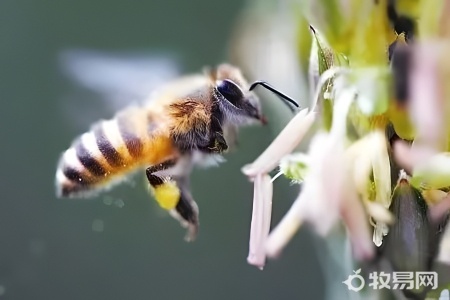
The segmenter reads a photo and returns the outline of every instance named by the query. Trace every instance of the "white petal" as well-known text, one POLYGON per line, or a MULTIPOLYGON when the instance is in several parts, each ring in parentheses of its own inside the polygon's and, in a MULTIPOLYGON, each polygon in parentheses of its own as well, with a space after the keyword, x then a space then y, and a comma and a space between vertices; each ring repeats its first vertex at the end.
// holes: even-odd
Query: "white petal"
POLYGON ((404 169, 410 174, 411 174, 415 163, 417 159, 415 155, 411 150, 411 146, 405 142, 403 141, 396 141, 393 145, 393 151, 395 159, 395 160, 398 164, 400 166, 404 169))
POLYGON ((266 252, 269 257, 277 257, 282 250, 292 238, 298 230, 301 225, 300 212, 301 208, 300 201, 302 200, 296 200, 290 209, 277 226, 273 229, 268 238, 265 246, 266 252))
POLYGON ((376 246, 379 247, 382 245, 383 239, 388 233, 389 232, 389 228, 385 223, 377 222, 375 225, 373 235, 373 241, 376 246))
POLYGON ((269 233, 270 227, 272 204, 272 198, 273 188, 271 180, 269 176, 265 174, 256 176, 254 186, 254 194, 252 218, 250 231, 249 252, 247 260, 249 264, 257 266, 261 269, 264 267, 266 258, 265 247, 266 239, 269 233))
POLYGON ((394 222, 394 218, 393 216, 388 209, 381 204, 376 202, 366 201, 365 203, 368 214, 376 221, 388 224, 392 224, 394 222))
POLYGON ((385 135, 379 131, 377 131, 372 134, 371 142, 370 145, 372 149, 372 160, 373 174, 376 190, 376 201, 381 204, 386 208, 389 208, 391 201, 391 173, 389 155, 387 149, 387 145, 385 135))
POLYGON ((414 61, 412 67, 409 78, 411 83, 409 93, 411 96, 409 108, 411 117, 417 130, 417 135, 416 140, 420 140, 420 143, 436 151, 442 151, 443 143, 446 139, 445 124, 445 110, 444 105, 446 101, 443 97, 442 93, 443 91, 441 82, 446 79, 440 77, 440 64, 439 59, 443 58, 443 48, 435 44, 416 45, 413 57, 414 61))
POLYGON ((316 112, 308 112, 308 109, 303 109, 292 119, 270 145, 253 163, 242 168, 242 172, 249 177, 253 177, 259 174, 267 173, 274 169, 278 164, 281 158, 287 154, 292 152, 294 149, 301 141, 313 123, 316 117, 316 112))
POLYGON ((442 200, 438 203, 429 207, 429 216, 432 221, 437 222, 442 222, 443 218, 447 215, 450 209, 450 197, 447 193, 447 196, 441 199, 442 200))
POLYGON ((338 218, 339 214, 339 201, 341 201, 342 189, 342 185, 345 180, 343 174, 344 163, 345 159, 342 158, 343 149, 343 145, 339 143, 339 140, 333 139, 330 134, 322 133, 318 133, 311 142, 309 151, 311 167, 303 185, 302 194, 300 198, 300 218, 306 222, 311 223, 318 233, 325 236, 334 225, 338 218))
POLYGON ((348 193, 345 204, 341 210, 342 218, 349 232, 349 236, 351 241, 354 255, 358 260, 366 260, 370 259, 374 256, 375 252, 372 240, 371 232, 369 228, 366 212, 364 210, 362 204, 355 194, 348 193))

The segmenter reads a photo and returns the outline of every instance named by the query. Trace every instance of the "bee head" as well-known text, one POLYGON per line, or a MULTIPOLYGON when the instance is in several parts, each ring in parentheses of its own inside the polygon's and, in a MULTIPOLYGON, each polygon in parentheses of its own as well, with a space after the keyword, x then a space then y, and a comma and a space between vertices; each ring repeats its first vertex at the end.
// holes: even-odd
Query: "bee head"
POLYGON ((214 88, 214 98, 218 101, 219 107, 223 114, 225 119, 236 124, 244 124, 258 122, 265 124, 266 120, 262 113, 261 105, 257 96, 253 92, 249 91, 249 86, 247 82, 243 77, 239 69, 230 65, 221 64, 210 74, 215 83, 214 88))

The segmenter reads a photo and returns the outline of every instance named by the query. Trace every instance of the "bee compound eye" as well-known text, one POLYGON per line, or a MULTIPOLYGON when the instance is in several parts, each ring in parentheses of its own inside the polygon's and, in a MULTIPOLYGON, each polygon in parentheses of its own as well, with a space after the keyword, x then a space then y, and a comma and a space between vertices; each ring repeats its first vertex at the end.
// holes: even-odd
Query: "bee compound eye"
POLYGON ((216 87, 220 94, 225 98, 231 103, 235 105, 239 102, 240 102, 243 97, 243 93, 241 89, 232 81, 227 79, 220 81, 217 82, 217 86, 216 87))

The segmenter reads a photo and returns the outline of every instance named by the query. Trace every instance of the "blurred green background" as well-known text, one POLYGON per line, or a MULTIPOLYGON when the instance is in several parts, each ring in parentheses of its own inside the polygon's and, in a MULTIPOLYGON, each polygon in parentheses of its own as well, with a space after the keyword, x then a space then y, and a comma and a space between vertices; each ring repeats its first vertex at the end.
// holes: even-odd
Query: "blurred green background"
MULTIPOLYGON (((246 264, 253 187, 240 172, 241 166, 252 161, 269 143, 280 128, 275 126, 246 128, 241 132, 239 150, 227 156, 227 164, 208 170, 196 170, 193 176, 193 193, 200 207, 201 228, 198 240, 188 244, 182 239, 185 233, 178 223, 164 213, 148 195, 142 176, 134 178, 135 185, 124 184, 91 200, 56 199, 54 193, 54 177, 57 160, 75 136, 88 129, 91 122, 112 116, 108 111, 97 111, 100 103, 79 99, 83 106, 78 108, 77 99, 66 97, 75 84, 62 74, 58 59, 63 50, 84 48, 102 51, 131 51, 167 53, 174 54, 183 72, 199 71, 204 65, 213 65, 227 60, 232 32, 239 31, 235 23, 243 8, 243 1, 210 1, 206 0, 174 1, 61 0, 57 1, 1 0, 0 5, 0 111, 2 145, 1 149, 0 254, 0 299, 309 299, 321 299, 324 295, 323 280, 310 235, 303 229, 278 260, 270 261, 263 272, 246 264), (84 123, 76 126, 66 107, 75 107, 84 123)), ((277 180, 275 187, 273 224, 277 223, 290 206, 297 191, 284 180, 277 180)), ((268 115, 272 120, 278 116, 268 111, 268 115)))

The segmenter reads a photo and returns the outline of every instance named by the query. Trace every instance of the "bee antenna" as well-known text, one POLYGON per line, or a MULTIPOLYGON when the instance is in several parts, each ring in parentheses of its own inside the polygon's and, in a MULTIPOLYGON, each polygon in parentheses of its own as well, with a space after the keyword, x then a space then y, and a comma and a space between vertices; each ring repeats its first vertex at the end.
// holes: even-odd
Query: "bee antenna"
POLYGON ((298 103, 290 97, 283 93, 279 91, 266 82, 259 80, 261 81, 256 81, 252 83, 249 89, 251 92, 256 86, 260 85, 277 95, 280 99, 284 100, 285 102, 291 110, 291 111, 295 112, 295 108, 294 110, 291 105, 288 104, 288 102, 298 108, 300 107, 298 103))

